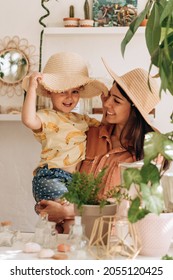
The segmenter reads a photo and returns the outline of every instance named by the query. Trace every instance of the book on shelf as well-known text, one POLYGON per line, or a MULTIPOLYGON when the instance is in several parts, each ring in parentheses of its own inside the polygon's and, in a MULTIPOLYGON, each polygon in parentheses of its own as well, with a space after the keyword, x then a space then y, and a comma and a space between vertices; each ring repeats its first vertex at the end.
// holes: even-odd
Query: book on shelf
POLYGON ((93 14, 94 26, 102 27, 123 26, 128 26, 137 15, 137 0, 93 0, 93 4, 92 9, 93 14))

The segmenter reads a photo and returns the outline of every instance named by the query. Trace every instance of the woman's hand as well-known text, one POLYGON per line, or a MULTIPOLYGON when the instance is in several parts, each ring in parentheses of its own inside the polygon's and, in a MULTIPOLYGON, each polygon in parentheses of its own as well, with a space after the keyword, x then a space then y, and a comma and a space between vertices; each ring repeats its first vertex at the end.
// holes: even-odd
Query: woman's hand
POLYGON ((51 221, 58 223, 60 220, 69 219, 73 219, 75 214, 74 213, 74 208, 73 204, 62 204, 56 201, 47 200, 43 200, 39 202, 39 207, 37 207, 37 212, 40 213, 46 212, 48 215, 48 220, 51 221))

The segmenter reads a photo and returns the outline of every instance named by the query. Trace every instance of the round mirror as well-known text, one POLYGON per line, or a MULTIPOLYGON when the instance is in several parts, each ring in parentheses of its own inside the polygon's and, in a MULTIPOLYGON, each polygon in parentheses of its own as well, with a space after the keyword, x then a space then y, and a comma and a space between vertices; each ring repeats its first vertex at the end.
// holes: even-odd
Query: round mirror
POLYGON ((25 77, 28 72, 29 68, 29 63, 25 55, 20 51, 16 49, 8 49, 6 50, 1 52, 0 55, 0 79, 5 83, 12 84, 18 83, 25 77))
POLYGON ((20 38, 17 36, 11 37, 7 36, 4 39, 0 39, 0 95, 3 96, 7 95, 8 97, 12 97, 15 95, 19 96, 23 95, 22 82, 23 78, 27 75, 36 70, 38 66, 38 56, 39 55, 35 54, 36 49, 34 45, 29 45, 28 40, 24 38, 20 38))

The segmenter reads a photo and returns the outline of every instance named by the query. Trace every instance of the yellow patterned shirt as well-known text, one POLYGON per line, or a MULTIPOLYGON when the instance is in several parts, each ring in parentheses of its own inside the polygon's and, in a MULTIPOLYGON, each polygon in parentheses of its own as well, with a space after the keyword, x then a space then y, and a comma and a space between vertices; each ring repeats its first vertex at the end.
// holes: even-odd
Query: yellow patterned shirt
POLYGON ((98 126, 101 124, 97 119, 91 118, 86 115, 82 115, 74 112, 66 113, 59 112, 51 109, 44 109, 36 112, 42 123, 42 132, 34 132, 34 135, 39 142, 40 142, 42 146, 41 157, 40 162, 38 167, 41 167, 47 164, 49 168, 67 168, 75 165, 81 161, 85 158, 86 142, 86 136, 85 132, 87 131, 89 126, 98 126))

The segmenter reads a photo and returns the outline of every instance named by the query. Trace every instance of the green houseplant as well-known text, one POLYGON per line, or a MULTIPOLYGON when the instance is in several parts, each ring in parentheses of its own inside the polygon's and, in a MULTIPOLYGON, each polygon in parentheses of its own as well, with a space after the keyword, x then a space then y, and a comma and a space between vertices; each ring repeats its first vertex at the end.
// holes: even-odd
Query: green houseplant
POLYGON ((85 0, 83 8, 84 10, 84 19, 81 19, 80 22, 80 26, 83 27, 93 27, 93 25, 94 21, 90 18, 90 6, 88 0, 85 0))
MULTIPOLYGON (((135 33, 143 20, 147 16, 148 20, 145 31, 146 45, 151 59, 151 63, 149 69, 150 73, 152 66, 156 66, 158 73, 157 77, 160 77, 161 83, 160 92, 168 90, 173 95, 173 19, 173 0, 148 0, 143 10, 134 20, 130 25, 128 30, 124 38, 121 43, 121 49, 123 57, 128 44, 135 34, 135 33)), ((144 165, 140 172, 131 170, 124 175, 126 184, 128 188, 131 183, 130 178, 134 180, 135 183, 140 183, 144 192, 145 188, 143 184, 147 185, 147 179, 153 187, 160 184, 160 180, 163 174, 163 168, 159 169, 151 162, 155 160, 160 153, 166 161, 173 161, 172 153, 173 149, 173 132, 163 134, 154 132, 148 135, 144 145, 145 156, 144 157, 144 165), (149 173, 149 177, 145 176, 149 173)), ((149 206, 147 206, 147 211, 154 212, 158 214, 162 212, 163 208, 163 204, 159 198, 158 205, 156 202, 149 206), (155 209, 152 209, 152 205, 156 205, 155 209)), ((134 222, 139 218, 145 216, 145 211, 142 210, 136 213, 136 217, 130 218, 131 222, 134 218, 134 222)), ((131 207, 135 207, 137 203, 141 205, 138 198, 135 205, 134 201, 131 207)), ((147 201, 150 199, 147 196, 147 201)))
POLYGON ((130 207, 128 213, 128 218, 131 223, 134 223, 143 218, 150 213, 154 213, 158 215, 164 211, 164 201, 162 188, 161 183, 161 179, 164 174, 166 170, 165 165, 165 159, 167 162, 167 166, 169 166, 169 162, 173 161, 173 133, 162 134, 158 132, 151 132, 146 134, 144 145, 144 163, 141 169, 132 168, 128 168, 124 171, 123 175, 124 181, 124 186, 128 191, 133 183, 135 190, 135 194, 131 200, 130 207), (161 164, 158 164, 160 158, 161 160, 161 164))
POLYGON ((144 163, 141 169, 131 168, 127 168, 123 173, 124 185, 123 187, 129 191, 132 185, 134 189, 132 198, 131 196, 128 212, 128 220, 135 225, 137 233, 141 241, 142 248, 139 254, 151 256, 159 256, 161 257, 167 253, 173 236, 173 213, 166 213, 163 194, 163 187, 161 183, 161 178, 166 170, 165 163, 166 162, 168 166, 173 159, 173 133, 162 134, 158 132, 151 132, 146 135, 144 143, 144 163), (161 164, 158 164, 160 156, 162 156, 161 164))
POLYGON ((67 183, 67 186, 68 192, 65 193, 64 196, 68 201, 75 204, 80 213, 82 213, 82 209, 84 205, 99 205, 100 209, 102 209, 105 205, 109 205, 111 204, 110 199, 114 198, 117 203, 118 203, 125 194, 121 194, 119 186, 116 186, 114 189, 107 192, 105 196, 101 195, 102 190, 104 187, 103 178, 106 172, 107 168, 103 168, 98 174, 99 175, 95 176, 92 173, 88 174, 84 172, 80 173, 81 172, 76 172, 72 174, 72 180, 67 183))
MULTIPOLYGON (((68 192, 65 193, 64 196, 67 200, 75 205, 75 209, 76 215, 82 215, 82 222, 85 226, 86 237, 90 238, 95 219, 98 217, 108 215, 115 215, 117 206, 117 203, 121 200, 123 196, 127 197, 127 195, 120 192, 119 185, 102 197, 101 192, 104 187, 103 178, 107 168, 103 168, 96 177, 91 173, 89 174, 77 172, 73 173, 71 181, 67 185, 68 192), (116 202, 111 204, 110 199, 114 198, 116 202)), ((106 228, 103 230, 106 231, 106 228)))
MULTIPOLYGON (((140 170, 131 168, 124 171, 124 186, 128 191, 133 183, 136 191, 131 201, 128 213, 128 218, 130 222, 139 225, 140 231, 139 229, 138 234, 142 233, 141 238, 143 247, 142 254, 157 255, 164 255, 168 251, 172 236, 171 232, 167 238, 165 234, 166 234, 168 227, 173 231, 172 227, 173 221, 169 221, 169 225, 165 229, 161 220, 162 217, 165 221, 168 214, 172 219, 173 213, 163 213, 164 209, 164 204, 163 189, 161 183, 161 179, 165 171, 164 165, 158 166, 156 163, 160 155, 164 158, 162 162, 166 160, 169 164, 173 159, 173 132, 162 134, 164 133, 153 132, 146 135, 146 138, 144 144, 144 164, 140 170), (157 231, 152 234, 151 231, 154 226, 157 231), (146 219, 149 224, 145 224, 142 228, 142 224, 146 219), (155 226, 155 220, 157 220, 159 225, 155 226), (166 246, 162 248, 162 245, 167 241, 166 246), (149 247, 152 247, 152 252, 149 252, 149 247), (146 238, 144 232, 147 231, 146 238), (156 244, 153 243, 157 240, 156 244)), ((142 21, 147 17, 148 17, 145 33, 146 44, 151 60, 150 62, 149 73, 154 65, 158 71, 157 77, 159 77, 161 82, 160 93, 168 90, 173 96, 173 10, 173 0, 148 0, 144 9, 135 19, 130 25, 128 30, 124 38, 121 43, 121 47, 122 55, 124 56, 126 47, 135 34, 142 21)))
POLYGON ((146 45, 150 55, 151 60, 151 64, 149 70, 151 71, 152 66, 156 66, 158 70, 158 75, 161 81, 161 90, 163 89, 164 91, 169 90, 172 95, 173 93, 173 57, 173 0, 148 0, 145 7, 141 12, 133 21, 129 26, 129 28, 121 44, 121 50, 124 57, 126 47, 135 34, 141 23, 147 15, 148 19, 146 27, 145 32, 146 45))
POLYGON ((78 27, 79 25, 79 21, 80 19, 75 17, 75 9, 73 5, 70 5, 69 10, 69 17, 63 18, 65 28, 66 27, 78 27))

